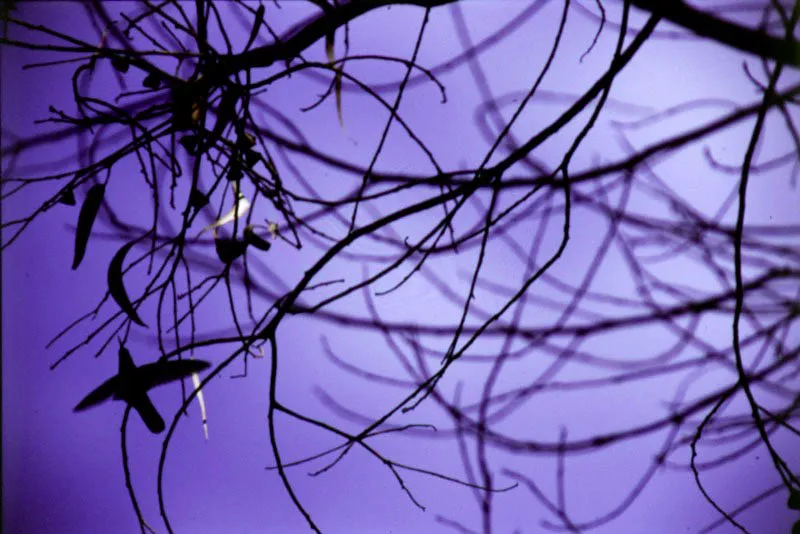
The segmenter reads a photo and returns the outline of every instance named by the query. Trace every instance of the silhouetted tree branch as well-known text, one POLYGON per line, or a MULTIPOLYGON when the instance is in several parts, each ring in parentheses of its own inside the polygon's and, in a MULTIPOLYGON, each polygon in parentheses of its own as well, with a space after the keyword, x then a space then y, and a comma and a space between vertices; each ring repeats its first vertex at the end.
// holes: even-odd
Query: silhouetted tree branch
POLYGON ((51 106, 38 134, 24 138, 3 126, 2 247, 24 246, 31 226, 57 209, 73 210, 76 228, 72 270, 86 263, 96 242, 113 244, 101 301, 56 335, 47 347, 61 344, 53 369, 76 353, 119 354, 119 371, 77 405, 81 411, 112 397, 125 402, 121 442, 125 482, 141 532, 153 532, 134 491, 127 449, 130 409, 136 409, 153 433, 164 431, 157 472, 159 514, 167 532, 176 532, 163 479, 177 427, 197 402, 207 436, 205 395, 219 376, 248 377, 248 364, 268 365, 266 427, 273 470, 309 529, 326 531, 297 485, 298 467, 310 467, 314 478, 338 468, 357 449, 382 466, 415 509, 427 508, 409 474, 469 491, 479 520, 436 514, 441 528, 488 534, 502 528, 505 501, 511 494, 531 505, 525 520, 555 531, 583 532, 618 521, 654 479, 669 470, 688 474, 725 523, 755 533, 740 516, 763 500, 782 494, 796 511, 800 481, 790 451, 797 446, 800 261, 798 224, 750 222, 753 191, 793 189, 800 164, 797 126, 800 2, 763 1, 752 7, 761 20, 752 27, 726 17, 725 5, 710 10, 681 1, 521 3, 517 15, 477 40, 465 14, 473 5, 453 0, 313 0, 291 15, 287 3, 140 1, 135 8, 94 0, 80 5, 94 28, 77 36, 5 10, 4 54, 19 49, 42 58, 25 69, 49 69, 66 84, 70 108, 51 106), (665 20, 709 42, 747 53, 742 76, 760 96, 743 104, 725 91, 673 105, 628 103, 617 91, 665 20), (571 462, 584 453, 599 456, 639 440, 647 444, 628 489, 604 510, 574 506, 569 499, 571 462), (328 373, 312 390, 327 414, 324 418, 286 393, 287 370, 300 368, 288 326, 293 320, 328 333, 318 343, 328 373), (561 405, 551 398, 633 398, 652 379, 670 385, 656 416, 610 409, 585 423, 564 414, 553 437, 545 422, 561 405), (766 491, 744 488, 735 507, 724 505, 704 481, 707 472, 732 465, 764 448, 776 483, 766 491), (395 55, 383 43, 355 41, 370 19, 394 7, 417 24, 407 47, 395 55), (502 68, 524 73, 524 87, 500 94, 485 57, 524 32, 535 33, 535 51, 517 50, 502 68), (729 192, 712 206, 681 187, 684 177, 661 164, 678 154, 703 160, 693 171, 729 192), (431 463, 423 452, 408 459, 388 443, 443 443, 450 445, 462 472, 431 463), (337 440, 306 455, 280 443, 291 422, 337 440), (154 385, 179 388, 182 400, 165 423, 146 393, 154 385), (475 117, 464 124, 440 124, 423 101, 433 94, 438 106, 458 106, 475 117), (442 60, 428 52, 448 15, 458 52, 442 60), (741 152, 721 154, 714 138, 736 127, 750 131, 741 152), (347 353, 335 336, 355 331, 370 359, 347 353), (759 154, 770 127, 789 140, 780 150, 759 154), (552 459, 554 492, 547 489, 533 459, 552 459), (132 359, 126 346, 139 338, 150 341, 152 354, 132 359), (553 90, 558 70, 571 61, 577 79, 553 90), (596 65, 590 81, 577 76, 585 57, 596 65), (280 93, 320 91, 302 104, 280 93), (573 31, 575 16, 584 16, 591 35, 573 31), (466 146, 461 130, 479 135, 482 145, 466 146), (665 127, 655 141, 639 134, 652 126, 665 127), (343 400, 363 387, 364 403, 343 400), (712 383, 702 377, 713 370, 726 378, 712 383), (202 318, 213 309, 215 328, 202 318), (368 397, 377 386, 385 397, 368 397), (778 184, 772 173, 791 178, 778 184))

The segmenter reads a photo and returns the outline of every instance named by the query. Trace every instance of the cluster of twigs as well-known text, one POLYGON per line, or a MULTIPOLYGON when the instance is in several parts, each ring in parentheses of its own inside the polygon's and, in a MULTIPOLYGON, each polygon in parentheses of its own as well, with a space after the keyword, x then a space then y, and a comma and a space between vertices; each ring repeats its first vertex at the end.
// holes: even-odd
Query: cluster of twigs
MULTIPOLYGON (((563 1, 547 58, 525 91, 500 98, 492 93, 479 57, 541 15, 545 2, 529 2, 513 20, 476 44, 457 4, 449 0, 313 0, 316 12, 285 31, 273 28, 271 15, 281 3, 144 1, 132 12, 110 13, 113 5, 96 1, 82 5, 96 28, 96 39, 82 39, 10 16, 3 46, 40 50, 44 61, 29 68, 74 64, 71 87, 74 110, 50 108, 49 131, 26 140, 5 135, 2 202, 45 190, 46 199, 28 215, 2 222, 4 248, 23 238, 29 225, 57 205, 81 205, 76 221, 73 270, 80 265, 92 237, 111 239, 120 246, 108 269, 106 297, 54 339, 84 327, 87 337, 64 351, 52 367, 92 344, 100 355, 118 339, 124 345, 135 328, 155 333, 158 360, 188 358, 203 347, 230 347, 230 353, 184 393, 183 404, 167 424, 158 473, 161 517, 168 531, 173 532, 162 488, 167 452, 180 417, 211 380, 235 363, 262 357, 269 366, 268 431, 275 467, 297 509, 315 532, 324 529, 293 489, 289 468, 328 457, 325 473, 357 446, 383 463, 416 506, 422 506, 401 475, 411 470, 473 489, 484 534, 496 525, 499 492, 527 492, 550 516, 546 528, 579 532, 608 523, 625 512, 658 471, 691 470, 701 492, 727 523, 746 530, 736 517, 765 498, 781 492, 797 510, 800 482, 784 451, 797 446, 798 368, 797 328, 800 263, 797 225, 745 225, 752 176, 764 172, 797 173, 800 138, 795 125, 800 86, 782 83, 780 74, 800 64, 795 32, 800 6, 773 1, 757 7, 762 23, 756 30, 677 1, 627 1, 614 7, 620 17, 608 17, 603 2, 563 1), (584 163, 588 140, 614 107, 613 85, 649 40, 656 39, 663 18, 705 37, 762 56, 762 78, 747 71, 762 97, 644 147, 636 147, 630 132, 703 107, 692 103, 615 125, 624 156, 584 163), (278 397, 283 359, 281 328, 288 316, 325 323, 375 340, 375 357, 395 361, 403 377, 373 371, 343 357, 325 340, 323 350, 332 364, 354 378, 400 392, 378 416, 339 404, 334 386, 318 391, 333 412, 329 421, 311 417, 278 397), (449 168, 401 110, 401 102, 418 84, 431 84, 446 102, 444 75, 468 69, 483 101, 475 120, 489 147, 470 168, 449 168), (536 405, 549 395, 611 395, 649 379, 677 383, 664 416, 582 435, 566 420, 555 441, 513 424, 523 415, 537 419, 536 405), (388 116, 364 164, 324 149, 269 99, 272 86, 323 81, 327 88, 307 113, 332 99, 339 120, 325 130, 347 136, 347 99, 368 98, 388 116), (621 443, 654 436, 663 438, 630 492, 607 512, 588 516, 565 505, 564 463, 572 454, 600 454, 621 443), (731 176, 734 186, 716 214, 705 214, 661 176, 656 163, 673 154, 695 150, 718 132, 743 123, 752 133, 737 165, 724 164, 708 149, 703 173, 731 176), (544 89, 565 42, 568 17, 597 17, 593 47, 604 32, 615 32, 615 45, 602 74, 572 97, 544 89), (423 13, 410 58, 350 53, 350 26, 355 20, 393 4, 413 4, 423 13), (777 476, 775 487, 726 510, 703 485, 703 472, 727 465, 765 448, 777 476), (462 456, 464 474, 454 475, 391 458, 374 439, 389 433, 409 439, 448 439, 462 456), (381 310, 381 300, 401 295, 418 279, 452 313, 445 322, 406 321, 381 310), (338 436, 341 445, 297 461, 278 446, 279 414, 338 436), (124 220, 106 191, 124 185, 119 167, 133 160, 153 202, 148 224, 124 220), (449 8, 463 52, 443 64, 423 65, 419 59, 433 13, 449 8), (65 140, 77 140, 78 154, 69 169, 34 176, 16 171, 18 160, 65 140), (380 157, 399 130, 431 170, 416 174, 380 171, 380 157), (524 462, 495 459, 505 451, 520 457, 551 455, 557 464, 557 498, 548 497, 524 462), (231 329, 215 332, 197 330, 197 316, 220 289, 228 300, 231 329), (756 162, 757 146, 768 121, 780 122, 791 143, 788 152, 756 162), (285 281, 270 264, 270 258, 310 249, 316 255, 295 279, 285 281), (656 341, 629 358, 607 354, 598 341, 650 335, 656 341), (382 85, 364 81, 353 67, 367 61, 402 68, 401 78, 382 85), (684 261, 709 281, 705 291, 673 280, 660 266, 684 261), (533 103, 551 103, 558 113, 534 131, 518 126, 533 103), (337 186, 303 176, 297 162, 312 162, 344 177, 337 186), (575 246, 584 247, 577 281, 561 266, 575 246), (691 389, 710 370, 727 372, 727 381, 697 392, 691 389), (625 290, 605 289, 602 269, 611 261, 625 290), (405 423, 425 406, 437 408, 429 422, 405 423), (498 282, 496 257, 518 269, 498 282), (338 304, 364 297, 363 312, 346 312, 338 304), (566 132, 572 132, 556 157, 547 144, 566 132), (707 443, 721 454, 701 461, 698 450, 707 443), (639 28, 630 23, 634 9, 649 15, 639 28), (326 59, 313 60, 313 46, 324 43, 326 59), (230 20, 236 20, 250 31, 234 35, 230 20), (361 424, 358 432, 344 431, 344 419, 361 424), (346 278, 329 278, 336 269, 346 269, 346 278), (656 209, 635 208, 643 199, 656 209), (146 280, 134 293, 131 280, 146 280)), ((129 407, 121 425, 126 480, 142 531, 152 530, 141 514, 130 479, 125 442, 129 407)), ((439 517, 440 524, 464 533, 476 531, 455 518, 439 517)))

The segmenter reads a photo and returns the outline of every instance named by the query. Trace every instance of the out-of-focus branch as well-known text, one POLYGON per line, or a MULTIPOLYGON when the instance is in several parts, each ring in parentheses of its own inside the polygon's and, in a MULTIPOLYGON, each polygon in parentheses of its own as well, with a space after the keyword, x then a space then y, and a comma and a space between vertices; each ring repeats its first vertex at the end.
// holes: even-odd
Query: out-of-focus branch
POLYGON ((800 41, 777 38, 761 31, 745 27, 729 21, 723 20, 709 13, 696 9, 682 0, 632 0, 632 4, 641 9, 658 15, 696 34, 730 46, 739 50, 800 68, 800 41))

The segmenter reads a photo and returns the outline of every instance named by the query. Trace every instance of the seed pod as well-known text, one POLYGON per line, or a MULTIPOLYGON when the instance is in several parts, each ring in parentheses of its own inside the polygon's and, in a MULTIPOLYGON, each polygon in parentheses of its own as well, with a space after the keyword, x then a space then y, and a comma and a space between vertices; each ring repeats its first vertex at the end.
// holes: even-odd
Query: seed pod
POLYGON ((269 251, 271 244, 256 233, 252 225, 247 225, 243 233, 244 241, 246 244, 251 245, 260 250, 265 251, 269 251))
POLYGON ((197 210, 199 210, 206 206, 209 202, 208 197, 195 188, 190 194, 189 201, 190 205, 197 210))
POLYGON ((76 206, 76 201, 73 189, 70 187, 61 192, 61 193, 57 200, 59 203, 70 206, 76 206))
POLYGON ((105 185, 101 184, 96 184, 89 190, 81 208, 77 225, 76 237, 72 270, 77 269, 84 256, 93 224, 103 200, 105 189, 105 185))
POLYGON ((787 504, 790 509, 795 510, 800 510, 800 491, 791 490, 788 500, 787 504))
POLYGON ((115 55, 111 57, 111 64, 114 69, 118 72, 125 73, 129 70, 130 64, 129 60, 125 56, 115 55))
POLYGON ((173 87, 171 93, 173 117, 172 117, 173 127, 178 131, 184 131, 189 130, 195 127, 199 121, 200 109, 198 102, 201 97, 202 88, 196 81, 178 85, 173 87))
POLYGON ((238 147, 245 150, 251 148, 255 146, 256 142, 255 138, 250 134, 245 132, 241 132, 237 135, 237 139, 236 143, 238 147))
POLYGON ((191 134, 185 136, 180 139, 179 144, 185 148, 191 155, 196 155, 198 148, 198 138, 195 134, 191 134))
POLYGON ((231 264, 235 259, 244 254, 247 246, 245 242, 232 238, 215 238, 215 246, 217 254, 220 260, 227 265, 231 264))
POLYGON ((255 150, 251 149, 244 152, 244 158, 246 165, 250 168, 256 165, 261 158, 261 154, 255 150))
POLYGON ((243 171, 240 164, 236 161, 232 161, 228 174, 226 176, 227 180, 234 182, 241 180, 243 176, 243 171))
POLYGON ((110 263, 107 275, 107 280, 109 292, 112 297, 131 320, 141 326, 147 326, 139 317, 128 296, 123 283, 122 276, 122 267, 126 254, 137 241, 131 241, 123 246, 115 255, 110 263))
POLYGON ((156 73, 149 73, 145 78, 142 83, 144 87, 155 90, 159 88, 161 84, 160 76, 156 73))
POLYGON ((212 145, 218 141, 227 127, 233 120, 236 116, 236 105, 239 99, 239 92, 236 88, 225 90, 222 95, 217 110, 217 119, 213 130, 210 137, 209 144, 212 145))

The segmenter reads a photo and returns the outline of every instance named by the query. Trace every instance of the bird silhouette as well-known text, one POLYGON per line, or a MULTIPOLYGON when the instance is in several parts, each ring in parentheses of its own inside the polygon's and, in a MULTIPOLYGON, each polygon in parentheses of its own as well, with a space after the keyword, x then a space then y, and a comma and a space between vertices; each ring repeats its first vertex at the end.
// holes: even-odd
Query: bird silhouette
POLYGON ((137 367, 134 363, 130 353, 120 342, 119 357, 119 369, 118 374, 105 381, 90 393, 74 408, 75 412, 83 411, 110 398, 123 401, 136 410, 149 430, 157 435, 165 429, 165 423, 148 396, 148 391, 153 387, 175 381, 207 368, 212 364, 201 360, 181 360, 171 361, 163 360, 137 367))

